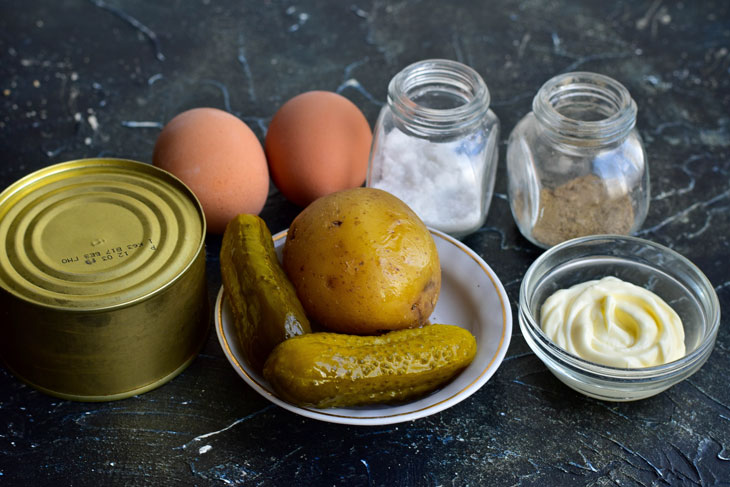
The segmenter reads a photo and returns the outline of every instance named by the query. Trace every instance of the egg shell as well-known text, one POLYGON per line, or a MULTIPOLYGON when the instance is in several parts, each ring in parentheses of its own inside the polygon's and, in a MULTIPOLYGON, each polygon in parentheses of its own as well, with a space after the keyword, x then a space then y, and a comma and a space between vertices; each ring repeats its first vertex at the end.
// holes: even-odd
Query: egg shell
POLYGON ((196 108, 178 114, 164 127, 155 144, 153 155, 153 164, 172 173, 184 182, 200 200, 206 219, 208 231, 212 233, 222 233, 229 220, 241 213, 259 214, 267 199, 269 187, 269 177, 265 154, 257 137, 245 123, 230 113, 214 108, 196 108))
POLYGON ((319 197, 341 190, 361 186, 366 177, 372 134, 368 121, 356 105, 346 98, 336 93, 324 91, 310 91, 296 96, 285 103, 275 114, 269 126, 265 140, 265 150, 272 178, 277 187, 286 198, 298 205, 305 206, 319 197))

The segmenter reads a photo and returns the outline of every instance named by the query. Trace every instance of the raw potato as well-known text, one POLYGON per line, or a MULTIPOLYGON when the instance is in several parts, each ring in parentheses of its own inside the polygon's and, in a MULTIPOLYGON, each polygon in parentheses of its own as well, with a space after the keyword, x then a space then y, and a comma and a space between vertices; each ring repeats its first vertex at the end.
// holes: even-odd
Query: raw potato
POLYGON ((435 242, 426 226, 408 206, 390 193, 372 188, 355 188, 334 193, 316 200, 297 216, 290 227, 283 251, 283 265, 309 318, 333 331, 357 334, 374 334, 384 331, 420 326, 426 323, 436 304, 441 287, 441 270, 435 242))

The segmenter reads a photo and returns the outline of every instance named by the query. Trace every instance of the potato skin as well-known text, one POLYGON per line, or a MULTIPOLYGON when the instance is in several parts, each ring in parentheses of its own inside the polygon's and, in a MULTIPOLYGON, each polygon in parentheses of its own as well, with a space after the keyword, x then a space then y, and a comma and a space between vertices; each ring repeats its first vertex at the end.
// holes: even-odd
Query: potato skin
POLYGON ((356 334, 373 334, 385 331, 420 326, 426 323, 436 304, 441 287, 441 270, 435 242, 426 226, 408 206, 390 193, 372 188, 355 188, 334 193, 315 200, 296 217, 289 230, 283 251, 283 265, 309 318, 332 331, 356 334))

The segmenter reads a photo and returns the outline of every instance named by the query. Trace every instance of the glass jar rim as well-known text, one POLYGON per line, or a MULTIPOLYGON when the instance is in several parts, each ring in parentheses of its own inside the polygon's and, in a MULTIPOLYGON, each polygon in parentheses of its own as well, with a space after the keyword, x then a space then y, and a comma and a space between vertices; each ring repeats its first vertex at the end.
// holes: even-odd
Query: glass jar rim
POLYGON ((388 104, 399 121, 414 131, 425 135, 440 134, 464 128, 480 122, 489 109, 490 93, 482 77, 473 68, 456 61, 444 59, 427 59, 412 64, 403 69, 392 78, 388 87, 388 104), (447 108, 435 108, 422 105, 413 99, 413 94, 420 90, 427 92, 455 92, 464 100, 463 104, 447 108))
POLYGON ((535 116, 550 133, 569 143, 580 143, 593 142, 599 144, 610 143, 623 138, 636 126, 637 106, 626 87, 615 79, 601 74, 589 72, 570 72, 558 75, 545 82, 534 97, 532 107, 535 116), (585 100, 591 100, 595 107, 603 107, 604 117, 594 120, 584 120, 564 114, 561 109, 581 103, 585 104, 585 100))

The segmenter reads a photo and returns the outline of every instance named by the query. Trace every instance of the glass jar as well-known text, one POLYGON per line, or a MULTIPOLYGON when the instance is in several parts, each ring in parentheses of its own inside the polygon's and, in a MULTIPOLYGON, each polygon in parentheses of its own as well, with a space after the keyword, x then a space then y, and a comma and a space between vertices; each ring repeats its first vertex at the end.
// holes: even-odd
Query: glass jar
POLYGON ((534 98, 531 112, 516 125, 509 137, 507 152, 508 194, 513 217, 521 233, 535 245, 546 248, 575 237, 597 234, 631 234, 638 230, 645 220, 649 204, 649 176, 646 155, 641 138, 635 128, 637 108, 627 89, 620 83, 606 76, 585 72, 560 74, 544 84, 534 98))
POLYGON ((367 176, 367 186, 383 189, 400 198, 414 210, 426 225, 458 237, 466 235, 481 227, 486 217, 492 197, 497 163, 497 147, 499 132, 499 120, 489 108, 490 96, 486 84, 474 69, 454 61, 437 59, 420 61, 405 68, 392 79, 388 87, 387 105, 383 107, 376 123, 367 176))

